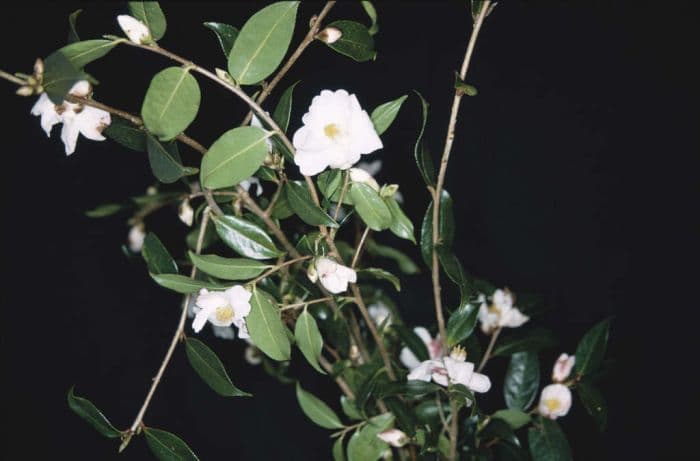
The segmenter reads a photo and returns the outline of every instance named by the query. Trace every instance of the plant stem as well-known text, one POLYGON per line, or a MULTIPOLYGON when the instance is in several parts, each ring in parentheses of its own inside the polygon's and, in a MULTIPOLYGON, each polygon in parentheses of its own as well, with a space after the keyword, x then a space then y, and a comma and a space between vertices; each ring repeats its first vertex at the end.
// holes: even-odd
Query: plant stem
POLYGON ((338 202, 336 203, 336 207, 334 213, 333 220, 337 222, 338 215, 348 188, 350 177, 349 172, 346 172, 342 188, 340 193, 338 202))
POLYGON ((278 309, 281 311, 302 307, 313 304, 330 301, 333 297, 323 297, 325 298, 314 299, 314 300, 296 303, 283 305, 278 309))
POLYGON ((367 237, 371 230, 369 227, 366 227, 361 237, 356 249, 350 268, 354 269, 356 265, 360 258, 363 248, 365 242, 367 237))
POLYGON ((2 70, 0 70, 0 78, 2 78, 18 85, 25 85, 26 83, 25 81, 9 73, 2 70))
POLYGON ((503 327, 499 327, 492 333, 489 344, 488 343, 487 349, 477 369, 477 372, 481 372, 484 368, 491 357, 491 354, 495 345, 499 335, 503 327))
POLYGON ((261 280, 278 271, 282 268, 287 266, 301 261, 306 260, 311 258, 311 256, 302 256, 284 262, 275 266, 261 275, 254 279, 249 282, 251 284, 255 284, 261 280))

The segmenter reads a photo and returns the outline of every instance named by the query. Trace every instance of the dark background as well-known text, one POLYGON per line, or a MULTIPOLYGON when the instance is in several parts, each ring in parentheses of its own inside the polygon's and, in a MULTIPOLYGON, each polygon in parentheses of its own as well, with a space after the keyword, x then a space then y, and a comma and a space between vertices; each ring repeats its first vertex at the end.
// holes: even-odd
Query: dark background
MULTIPOLYGON (((692 2, 501 2, 483 29, 468 78, 480 95, 464 100, 446 187, 456 200, 459 256, 469 271, 516 290, 541 294, 552 308, 542 321, 561 335, 561 349, 572 353, 581 334, 603 316, 615 315, 610 353, 618 363, 603 387, 610 406, 609 431, 599 436, 577 400, 563 424, 578 459, 678 459, 692 457, 680 418, 692 416, 696 403, 697 361, 685 356, 697 350, 691 318, 697 306, 697 108, 694 97, 698 15, 692 2)), ((96 205, 143 193, 153 180, 143 154, 80 138, 76 154, 66 159, 56 130, 49 140, 29 113, 33 100, 13 96, 14 87, 3 82, 2 243, 2 447, 5 459, 117 459, 115 442, 104 439, 68 410, 64 395, 71 385, 101 408, 118 428, 128 427, 136 413, 176 326, 179 298, 152 284, 140 260, 127 261, 120 249, 128 230, 123 216, 93 221, 82 214, 96 205)), ((428 137, 434 153, 441 151, 452 92, 453 73, 461 61, 472 21, 463 2, 378 3, 377 62, 357 64, 317 43, 310 47, 286 79, 288 85, 300 78, 291 128, 295 130, 310 98, 322 88, 344 88, 356 93, 366 109, 418 88, 432 104, 428 137)), ((146 416, 146 423, 181 435, 203 459, 329 459, 328 432, 311 425, 297 407, 292 386, 283 386, 242 361, 243 342, 223 342, 207 335, 203 338, 218 351, 237 385, 256 394, 254 399, 223 400, 205 387, 178 350, 146 416)), ((68 13, 84 7, 78 26, 82 39, 120 33, 114 16, 127 10, 123 4, 72 2, 41 4, 25 2, 4 10, 0 34, 3 70, 30 72, 33 60, 65 44, 68 13)), ((200 24, 210 19, 239 26, 259 7, 251 3, 200 3, 163 4, 169 23, 162 45, 209 68, 226 66, 214 36, 200 24)), ((118 46, 108 57, 87 67, 101 82, 94 95, 97 100, 137 113, 151 75, 171 63, 131 48, 118 46)), ((400 183, 413 223, 419 223, 428 198, 411 157, 420 115, 416 99, 409 99, 386 137, 381 180, 400 183)), ((207 145, 240 120, 245 110, 231 95, 203 80, 203 106, 189 133, 207 145)), ((425 275, 405 279, 400 308, 412 323, 432 323, 430 283, 425 275)), ((151 225, 174 248, 185 230, 172 209, 161 213, 151 225)), ((296 366, 306 387, 329 400, 336 394, 329 382, 301 364, 296 366)), ((367 21, 359 5, 344 3, 336 6, 330 18, 367 21)), ((143 440, 135 439, 120 459, 150 459, 143 440)), ((294 44, 305 32, 305 23, 321 4, 302 4, 294 44)), ((553 351, 542 355, 543 369, 556 357, 553 351)), ((192 152, 183 154, 192 165, 198 157, 192 152)), ((494 374, 505 366, 493 361, 494 374)))

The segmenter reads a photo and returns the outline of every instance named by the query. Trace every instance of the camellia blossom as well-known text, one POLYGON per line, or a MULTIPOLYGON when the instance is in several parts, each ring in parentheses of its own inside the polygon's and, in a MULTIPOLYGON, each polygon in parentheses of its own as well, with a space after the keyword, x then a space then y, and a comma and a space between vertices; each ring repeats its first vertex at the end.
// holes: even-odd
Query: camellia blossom
POLYGON ((378 438, 392 446, 398 448, 403 446, 410 440, 406 433, 398 429, 392 428, 377 434, 378 438))
POLYGON ((127 242, 129 248, 132 252, 136 253, 140 252, 143 246, 145 239, 146 235, 145 230, 143 223, 139 223, 132 226, 129 232, 127 242))
POLYGON ((323 287, 333 294, 337 294, 346 291, 349 283, 355 283, 357 280, 357 275, 354 270, 338 263, 332 259, 325 257, 320 257, 312 262, 307 272, 307 276, 314 283, 319 279, 323 287))
POLYGON ((458 346, 454 348, 449 356, 444 357, 440 360, 431 359, 423 362, 411 371, 406 378, 409 380, 419 380, 427 382, 432 381, 442 386, 446 387, 450 384, 461 384, 473 391, 482 393, 486 392, 490 389, 491 385, 490 379, 485 375, 474 371, 475 365, 474 363, 466 361, 466 351, 458 346))
POLYGON ((512 293, 507 289, 503 290, 497 289, 491 297, 492 302, 489 306, 483 296, 480 297, 481 304, 478 316, 481 326, 482 331, 487 334, 491 334, 496 328, 507 327, 514 328, 522 325, 529 320, 529 317, 523 314, 518 308, 514 306, 514 299, 512 293))
POLYGON ((238 334, 239 338, 248 338, 249 334, 245 323, 245 319, 250 312, 251 308, 249 301, 252 294, 241 285, 236 285, 224 291, 210 291, 206 289, 201 289, 196 301, 195 312, 195 316, 192 327, 196 334, 201 330, 207 321, 217 326, 224 327, 228 327, 234 325, 239 329, 238 334))
MULTIPOLYGON (((416 335, 422 340, 425 345, 431 360, 439 359, 443 355, 442 351, 443 345, 439 335, 433 338, 425 327, 415 327, 413 330, 416 335)), ((399 355, 400 360, 409 370, 413 370, 422 363, 408 347, 403 347, 399 355)))
POLYGON ((575 356, 570 356, 566 353, 562 353, 557 360, 553 368, 552 375, 552 380, 556 383, 560 383, 566 380, 569 376, 575 364, 575 356))
POLYGON ((557 383, 546 386, 542 391, 538 407, 538 411, 540 415, 551 419, 555 419, 566 415, 570 409, 572 402, 572 395, 570 389, 562 384, 557 383))
MULTIPOLYGON (((59 123, 63 123, 61 138, 65 146, 66 155, 72 154, 75 150, 79 133, 91 140, 101 141, 106 139, 101 133, 111 122, 111 117, 108 112, 89 106, 64 101, 61 105, 56 106, 44 92, 31 109, 31 115, 40 116, 40 123, 46 134, 50 137, 53 126, 59 123)), ((71 89, 69 93, 74 96, 85 97, 89 95, 91 91, 90 84, 86 81, 79 81, 71 89)))
POLYGON ((141 21, 129 15, 118 15, 117 20, 119 25, 131 42, 138 44, 146 44, 151 42, 152 40, 151 34, 149 28, 141 21))
POLYGON ((304 125, 296 131, 293 137, 293 144, 296 150, 294 161, 300 168, 302 174, 309 176, 318 174, 328 167, 343 169, 348 169, 360 160, 361 155, 373 152, 384 147, 367 112, 362 109, 355 95, 350 95, 346 90, 323 90, 318 96, 314 97, 308 111, 302 119, 304 125))

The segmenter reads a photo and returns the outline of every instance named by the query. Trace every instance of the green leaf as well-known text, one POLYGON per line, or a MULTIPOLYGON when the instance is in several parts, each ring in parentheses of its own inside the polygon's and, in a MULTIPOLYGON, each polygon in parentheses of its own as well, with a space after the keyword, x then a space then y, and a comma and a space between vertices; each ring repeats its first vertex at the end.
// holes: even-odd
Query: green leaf
POLYGON ((239 32, 237 28, 227 24, 214 22, 205 22, 203 25, 214 32, 220 44, 225 57, 228 59, 232 48, 239 32))
POLYGON ((147 133, 143 130, 135 126, 129 122, 118 117, 113 117, 111 123, 102 133, 122 146, 123 146, 136 151, 143 152, 147 152, 147 133))
POLYGON ((371 418, 366 425, 354 433, 348 444, 347 451, 348 461, 377 461, 389 447, 388 444, 377 437, 378 434, 392 427, 394 420, 394 415, 390 413, 386 413, 371 418))
POLYGON ((98 206, 91 210, 86 211, 85 215, 91 218, 100 218, 110 216, 115 214, 123 209, 124 205, 111 203, 109 204, 103 204, 98 206))
MULTIPOLYGON (((453 211, 452 199, 447 191, 443 190, 440 198, 439 229, 440 240, 439 245, 441 249, 446 250, 451 248, 454 241, 455 225, 455 221, 453 211)), ((433 215, 433 207, 434 203, 431 201, 425 213, 421 228, 421 253, 425 263, 428 267, 432 267, 433 235, 432 221, 433 215)))
POLYGON ((579 382, 575 388, 582 403, 587 412, 592 416, 598 428, 602 433, 605 429, 607 424, 607 406, 601 392, 594 386, 586 382, 579 382))
POLYGON ((419 380, 410 380, 408 381, 398 381, 386 383, 378 386, 376 393, 377 393, 377 398, 384 398, 388 396, 396 395, 417 397, 440 391, 442 388, 436 384, 419 380))
POLYGON ((372 23, 368 31, 371 35, 375 35, 379 30, 377 19, 377 13, 375 8, 371 1, 362 0, 361 3, 365 11, 369 17, 372 23))
POLYGON ((363 275, 367 275, 375 279, 380 280, 385 280, 391 283, 397 291, 401 291, 401 284, 399 278, 393 274, 385 270, 378 268, 367 268, 357 271, 363 275))
POLYGON ((282 131, 286 132, 287 130, 290 118, 293 98, 293 92, 295 87, 299 82, 299 80, 288 87, 281 96, 277 105, 274 110, 272 117, 282 131))
POLYGON ((339 53, 349 57, 355 61, 362 62, 375 59, 376 55, 374 48, 374 41, 367 28, 363 25, 354 21, 344 20, 339 20, 328 24, 328 27, 333 27, 339 29, 342 34, 338 40, 332 43, 327 43, 328 46, 339 53))
POLYGON ((381 245, 370 239, 366 244, 367 253, 373 256, 377 256, 392 259, 398 266, 402 273, 409 274, 416 274, 420 272, 420 268, 416 264, 410 257, 398 250, 392 247, 384 245, 381 245))
POLYGON ((162 140, 169 140, 181 133, 191 124, 197 114, 201 99, 200 88, 195 78, 190 74, 188 69, 181 67, 169 67, 155 75, 151 81, 143 102, 141 113, 145 125, 150 132, 162 140))
POLYGON ((128 3, 129 10, 132 16, 144 23, 148 28, 150 30, 151 36, 155 41, 159 40, 164 36, 167 26, 166 19, 164 14, 157 1, 134 1, 128 3))
POLYGON ((401 340, 417 358, 420 362, 430 359, 428 351, 425 344, 419 336, 411 329, 399 324, 395 324, 391 326, 398 334, 401 340))
POLYGON ((202 342, 194 338, 187 338, 185 342, 186 355, 191 365, 197 373, 214 391, 223 396, 228 397, 232 397, 251 396, 252 395, 237 388, 231 381, 222 363, 213 351, 202 342))
POLYGON ((492 416, 492 418, 500 419, 506 422, 511 428, 511 429, 516 430, 526 425, 531 421, 531 417, 526 413, 520 410, 516 409, 504 409, 495 412, 492 416))
POLYGON ((64 47, 59 50, 72 64, 76 69, 81 69, 86 65, 106 55, 116 46, 120 43, 119 41, 99 39, 94 39, 72 43, 64 47))
POLYGON ((342 436, 337 438, 333 445, 332 450, 333 461, 346 461, 343 445, 344 436, 342 436))
POLYGON ((305 390, 297 382, 296 390, 296 394, 299 405, 306 416, 319 426, 328 429, 342 429, 344 426, 339 419, 335 412, 324 402, 305 390))
POLYGON ((556 421, 545 418, 538 418, 536 424, 528 430, 528 438, 530 453, 534 461, 570 461, 573 459, 570 447, 565 435, 556 421))
POLYGON ((294 215, 294 211, 291 208, 288 201, 286 196, 283 191, 279 194, 277 202, 274 205, 271 215, 271 217, 281 220, 286 219, 294 215))
MULTIPOLYGON (((344 181, 344 175, 343 170, 335 169, 331 169, 325 171, 317 176, 317 183, 320 191, 329 201, 338 202, 340 199, 341 192, 344 181)), ((349 195, 346 191, 343 201, 344 204, 349 204, 353 203, 349 199, 349 195)))
POLYGON ((44 73, 42 85, 47 95, 54 104, 61 105, 72 87, 77 81, 85 79, 86 75, 81 71, 59 50, 48 56, 44 61, 44 73))
POLYGON ((292 210, 306 223, 313 226, 323 225, 333 227, 339 226, 326 212, 314 204, 309 191, 305 185, 298 182, 290 181, 285 184, 283 190, 286 196, 288 202, 292 210))
POLYGON ((608 318, 597 324, 586 333, 579 342, 576 351, 576 363, 575 368, 577 375, 582 376, 597 369, 600 365, 604 357, 608 341, 610 324, 612 319, 608 318))
POLYGON ((252 342, 263 352, 269 357, 278 361, 285 361, 290 359, 291 347, 286 328, 282 322, 279 309, 277 308, 270 295, 259 289, 254 289, 251 301, 251 313, 246 317, 246 322, 252 342))
POLYGON ((200 280, 192 279, 189 277, 177 274, 150 274, 154 281, 161 286, 179 293, 186 294, 190 294, 197 293, 200 289, 204 288, 216 290, 222 290, 227 288, 219 284, 200 280))
POLYGON ((154 233, 150 232, 145 237, 141 254, 147 265, 149 273, 154 274, 178 274, 178 268, 176 263, 166 248, 154 233))
POLYGON ((479 307, 476 305, 467 303, 461 306, 451 314, 448 321, 446 334, 447 336, 447 346, 450 348, 467 339, 472 333, 477 322, 479 307))
POLYGON ((110 438, 119 438, 121 434, 91 402, 85 398, 79 397, 74 394, 74 385, 69 390, 67 397, 68 404, 71 410, 94 427, 99 432, 104 436, 110 438))
POLYGON ((519 333, 504 337, 502 336, 493 351, 493 356, 504 356, 523 351, 537 351, 554 346, 558 341, 551 331, 541 328, 537 328, 525 333, 519 333))
POLYGON ((156 458, 161 461, 198 461, 197 457, 181 438, 171 433, 163 430, 148 427, 144 429, 144 432, 148 446, 156 458))
POLYGON ((83 10, 79 9, 69 14, 69 32, 67 40, 69 44, 74 43, 80 41, 79 34, 78 36, 76 24, 78 17, 83 10))
POLYGON ((422 122, 420 131, 414 147, 414 157, 419 170, 424 180, 427 185, 435 185, 435 170, 433 162, 427 149, 424 144, 423 139, 427 122, 428 112, 429 105, 419 92, 414 90, 414 91, 419 98, 421 103, 422 113, 422 122))
POLYGON ((413 224, 410 220, 404 213, 397 201, 393 198, 385 198, 385 203, 389 209, 392 217, 392 221, 390 227, 391 232, 401 238, 409 240, 414 243, 416 243, 415 236, 415 232, 413 224))
POLYGON ((504 396, 507 407, 513 409, 526 410, 536 398, 539 386, 540 376, 540 370, 538 357, 536 352, 528 351, 515 353, 512 355, 508 366, 504 383, 504 396))
POLYGON ((181 160, 177 146, 177 142, 173 141, 165 143, 160 142, 150 134, 146 134, 146 144, 148 151, 149 164, 154 175, 160 182, 167 184, 175 182, 187 174, 190 170, 182 165, 181 160))
POLYGON ((373 230, 378 231, 389 228, 392 222, 392 215, 390 210, 387 205, 377 192, 368 185, 363 183, 353 183, 349 189, 349 194, 354 204, 356 210, 367 226, 373 230))
POLYGON ((321 354, 323 346, 323 340, 317 324, 313 316, 305 309, 297 319, 294 333, 297 345, 302 352, 307 361, 321 374, 326 374, 319 364, 318 360, 321 354))
POLYGON ((460 303, 465 305, 469 301, 471 292, 473 291, 471 282, 458 259, 451 250, 440 247, 438 250, 439 261, 445 272, 452 281, 456 284, 460 291, 460 303))
POLYGON ((203 158, 201 166, 201 182, 205 188, 215 189, 233 186, 253 175, 262 164, 268 152, 266 139, 272 134, 259 128, 250 126, 245 126, 229 130, 215 141, 203 158))
POLYGON ((396 99, 380 105, 373 110, 371 115, 371 119, 378 135, 380 135, 386 131, 391 125, 395 119, 403 103, 407 99, 408 95, 404 95, 396 99))
POLYGON ((288 49, 293 34, 298 6, 299 2, 276 2, 262 9, 253 15, 243 26, 234 44, 229 56, 228 69, 232 77, 240 84, 245 85, 260 82, 274 72, 281 62, 288 49))
POLYGON ((266 232, 256 225, 247 221, 241 217, 228 216, 213 216, 212 218, 219 236, 227 245, 236 251, 242 256, 258 260, 275 258, 283 254, 275 246, 270 237, 266 232))
POLYGON ((266 264, 253 260, 241 258, 226 258, 216 255, 198 255, 190 250, 189 256, 195 266, 203 272, 218 278, 226 280, 249 280, 259 275, 267 269, 274 266, 266 264))
POLYGON ((347 417, 352 419, 357 420, 363 419, 356 405, 354 400, 352 400, 343 394, 340 398, 341 403, 341 407, 343 411, 347 417))

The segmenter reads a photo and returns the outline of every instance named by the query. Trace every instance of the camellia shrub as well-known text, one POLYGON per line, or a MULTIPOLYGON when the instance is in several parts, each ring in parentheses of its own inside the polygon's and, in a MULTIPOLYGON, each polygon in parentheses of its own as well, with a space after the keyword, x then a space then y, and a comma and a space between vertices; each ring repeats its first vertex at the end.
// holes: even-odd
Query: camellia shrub
POLYGON ((130 425, 113 424, 91 402, 69 390, 68 406, 106 437, 117 439, 119 452, 142 435, 156 458, 163 460, 195 460, 197 454, 181 438, 163 429, 168 421, 148 421, 146 413, 173 354, 185 353, 194 371, 216 392, 227 399, 252 396, 236 386, 216 354, 198 338, 209 327, 219 339, 248 342, 245 359, 284 382, 295 382, 287 367, 293 347, 312 368, 337 384, 340 401, 324 402, 296 382, 296 397, 309 422, 327 429, 336 442, 328 456, 336 460, 371 461, 392 456, 402 459, 485 460, 489 459, 551 461, 573 459, 568 441, 557 420, 566 416, 572 405, 581 405, 603 430, 608 410, 595 383, 605 357, 610 319, 595 325, 584 335, 575 351, 561 354, 555 363, 540 363, 537 352, 557 345, 550 331, 536 327, 536 306, 510 291, 466 273, 452 248, 456 233, 451 198, 444 185, 461 101, 478 93, 465 79, 478 37, 496 3, 473 0, 463 13, 473 18, 472 31, 465 31, 466 51, 452 89, 454 96, 441 157, 432 157, 423 138, 429 105, 417 91, 394 95, 387 101, 370 101, 345 89, 324 89, 310 101, 294 100, 295 84, 285 83, 285 75, 309 46, 324 46, 353 60, 366 61, 376 58, 373 36, 379 31, 376 10, 370 1, 356 3, 367 12, 367 24, 332 18, 334 2, 329 2, 312 18, 298 18, 299 2, 276 2, 262 8, 238 28, 224 23, 207 22, 223 52, 222 69, 209 69, 158 45, 166 30, 166 16, 157 2, 131 2, 115 18, 124 35, 85 39, 77 34, 78 11, 70 16, 70 43, 35 64, 32 74, 0 74, 18 86, 17 95, 36 98, 30 111, 50 138, 58 124, 66 155, 107 139, 145 154, 158 184, 128 203, 107 203, 86 213, 97 218, 130 211, 127 253, 140 254, 154 283, 184 296, 178 325, 144 401, 130 425), (399 184, 379 184, 373 176, 381 165, 383 137, 409 97, 419 102, 421 126, 412 154, 427 188, 427 209, 418 230, 404 213, 399 184), (95 79, 85 71, 92 61, 105 58, 115 47, 130 47, 170 59, 171 65, 153 76, 138 115, 100 101, 95 79), (386 288, 400 289, 400 277, 384 267, 408 274, 417 272, 418 264, 389 244, 398 237, 418 245, 434 288, 435 326, 406 325, 386 288), (208 117, 200 102, 202 81, 221 86, 250 113, 208 146, 185 133, 194 120, 208 117), (192 228, 179 248, 166 248, 156 234, 170 230, 149 227, 149 219, 155 211, 176 208, 183 223, 192 228), (490 379, 488 365, 492 359, 509 362, 503 384, 490 379), (482 395, 502 393, 504 408, 482 406, 482 395), (179 151, 191 149, 201 154, 201 162, 186 166, 179 151), (308 107, 301 120, 290 119, 292 104, 308 107), (443 304, 445 290, 458 292, 459 305, 443 304), (291 44, 294 30, 310 24, 301 43, 291 44), (188 271, 180 268, 171 254, 187 262, 188 271))

